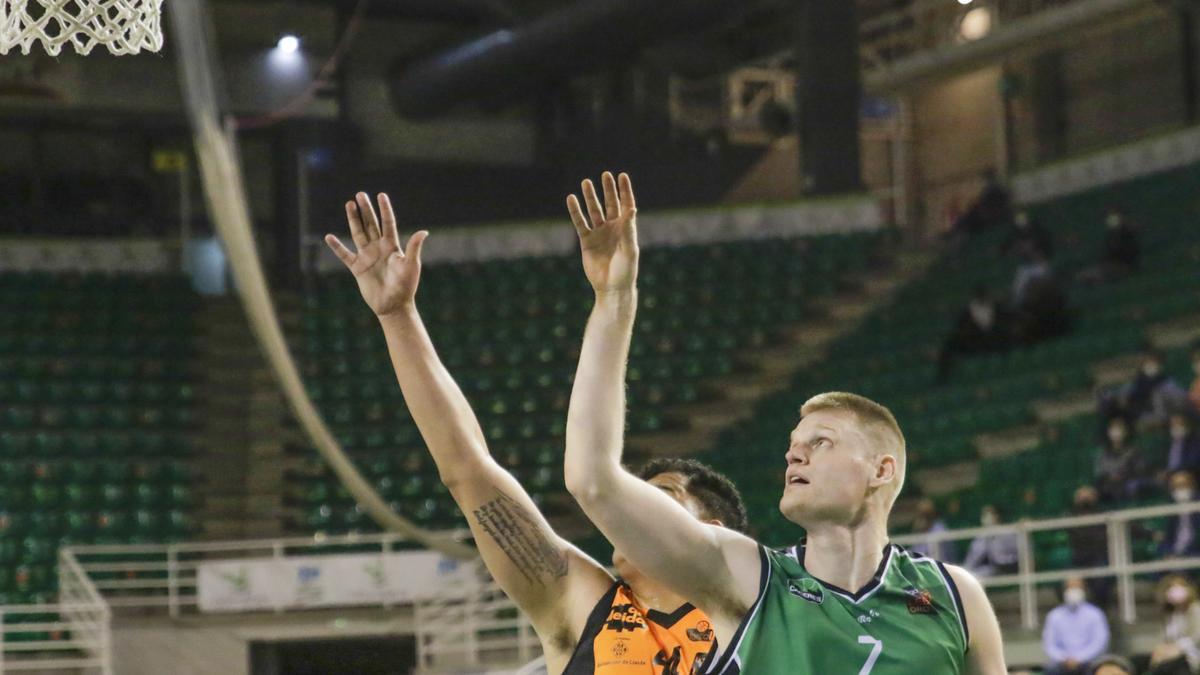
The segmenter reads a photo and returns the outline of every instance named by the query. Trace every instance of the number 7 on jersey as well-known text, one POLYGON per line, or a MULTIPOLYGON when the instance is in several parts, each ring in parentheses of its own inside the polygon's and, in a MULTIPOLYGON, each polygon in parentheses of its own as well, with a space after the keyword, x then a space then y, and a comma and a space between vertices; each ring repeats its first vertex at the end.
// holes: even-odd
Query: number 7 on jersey
POLYGON ((871 651, 866 661, 857 675, 869 675, 877 661, 883 649, 883 642, 868 635, 860 635, 858 638, 858 644, 868 645, 872 646, 871 651))

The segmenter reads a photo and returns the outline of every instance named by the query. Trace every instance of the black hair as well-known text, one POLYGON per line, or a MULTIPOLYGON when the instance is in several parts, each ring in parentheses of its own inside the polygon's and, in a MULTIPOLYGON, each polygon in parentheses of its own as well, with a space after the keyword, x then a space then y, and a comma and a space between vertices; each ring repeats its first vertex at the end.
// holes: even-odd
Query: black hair
POLYGON ((686 479, 686 492, 699 502, 704 512, 703 517, 719 520, 725 527, 740 532, 745 532, 748 527, 747 512, 740 493, 730 479, 706 465, 694 459, 666 458, 648 460, 637 473, 644 481, 664 473, 679 473, 686 479))

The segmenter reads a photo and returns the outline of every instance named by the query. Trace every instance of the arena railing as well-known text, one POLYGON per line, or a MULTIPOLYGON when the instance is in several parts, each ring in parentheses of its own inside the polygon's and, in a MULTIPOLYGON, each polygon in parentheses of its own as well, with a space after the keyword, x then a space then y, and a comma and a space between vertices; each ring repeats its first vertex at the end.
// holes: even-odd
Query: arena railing
MULTIPOLYGON (((63 548, 59 568, 77 572, 90 590, 116 610, 131 609, 162 612, 173 618, 200 611, 197 573, 201 565, 212 563, 280 560, 287 557, 369 553, 383 555, 404 552, 406 539, 397 534, 368 534, 237 541, 200 542, 153 545, 82 545, 63 548)), ((530 622, 485 573, 480 572, 410 603, 391 602, 382 596, 375 605, 354 604, 358 607, 373 606, 384 609, 411 604, 414 612, 418 663, 426 670, 445 663, 468 666, 480 666, 499 662, 526 663, 540 654, 540 645, 530 622)), ((279 606, 256 611, 297 612, 305 608, 279 606)), ((461 540, 466 532, 453 535, 461 540)))
MULTIPOLYGON (((1134 553, 1147 551, 1147 523, 1200 512, 1200 501, 1120 510, 1083 516, 1021 521, 1002 525, 896 536, 891 539, 901 545, 925 544, 933 548, 944 542, 967 542, 981 536, 1015 535, 1018 555, 1016 572, 981 578, 989 593, 1015 588, 1019 602, 1022 625, 1035 629, 1045 608, 1039 607, 1038 588, 1058 584, 1070 577, 1115 579, 1119 615, 1128 623, 1137 622, 1136 582, 1154 581, 1165 572, 1200 570, 1200 556, 1162 557, 1134 553), (1034 538, 1088 527, 1103 528, 1108 562, 1092 567, 1057 569, 1037 557, 1034 538)), ((400 550, 404 540, 393 533, 239 541, 182 543, 155 545, 97 545, 64 547, 60 557, 60 575, 64 589, 63 601, 82 608, 63 617, 76 623, 63 627, 98 646, 107 639, 101 629, 108 615, 100 607, 158 609, 174 617, 197 610, 196 570, 205 562, 373 551, 384 553, 400 550)), ((433 638, 423 647, 430 655, 449 650, 460 650, 467 639, 466 634, 499 636, 497 642, 523 654, 537 646, 521 617, 505 623, 496 617, 513 615, 512 608, 492 582, 486 581, 477 586, 448 589, 433 599, 422 602, 421 617, 441 626, 458 626, 459 638, 440 640, 433 638)), ((394 605, 381 600, 379 607, 394 605)))
POLYGON ((1162 557, 1140 560, 1134 554, 1134 541, 1151 542, 1153 528, 1146 527, 1144 523, 1200 512, 1200 501, 1105 512, 1092 515, 1039 520, 1025 520, 996 526, 948 530, 935 533, 894 536, 891 541, 903 545, 924 544, 934 551, 943 542, 968 541, 981 537, 1015 534, 1018 553, 1016 573, 982 577, 981 582, 989 592, 1015 587, 1018 592, 1022 626, 1029 629, 1037 628, 1040 614, 1038 586, 1057 586, 1069 578, 1115 578, 1119 616, 1128 624, 1137 622, 1136 580, 1154 581, 1165 573, 1200 569, 1200 556, 1162 557), (1046 569, 1037 563, 1033 539, 1036 534, 1104 527, 1108 564, 1098 566, 1064 569, 1046 569))
POLYGON ((64 552, 59 555, 59 602, 0 605, 0 672, 73 672, 113 674, 110 610, 97 589, 69 553, 64 552))

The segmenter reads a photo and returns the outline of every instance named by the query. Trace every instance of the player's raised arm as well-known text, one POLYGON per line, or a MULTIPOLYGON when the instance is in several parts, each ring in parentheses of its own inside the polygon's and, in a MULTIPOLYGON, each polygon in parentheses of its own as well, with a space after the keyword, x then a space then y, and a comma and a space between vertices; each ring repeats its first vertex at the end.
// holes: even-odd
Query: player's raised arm
POLYGON ((603 207, 590 180, 583 183, 586 217, 575 195, 568 197, 568 208, 580 239, 584 270, 595 292, 595 304, 586 328, 569 409, 566 436, 565 483, 585 512, 616 548, 640 571, 680 593, 716 620, 739 617, 753 602, 758 593, 761 562, 757 544, 737 532, 698 520, 671 497, 625 470, 621 465, 625 417, 625 371, 636 310, 638 250, 635 201, 629 176, 622 174, 618 183, 607 171, 602 178, 605 200, 603 207))
POLYGON ((1001 631, 992 606, 981 584, 969 571, 957 566, 947 564, 946 569, 952 577, 961 597, 969 636, 967 658, 971 675, 1003 675, 1008 672, 1005 661, 1001 631))
POLYGON ((363 298, 379 318, 402 394, 437 466, 441 478, 467 518, 485 564, 504 590, 531 618, 545 644, 552 640, 573 646, 592 606, 611 585, 611 578, 601 566, 555 534, 523 488, 489 454, 481 428, 466 399, 438 357, 414 304, 421 268, 420 253, 428 232, 416 232, 402 251, 393 210, 387 195, 379 195, 380 221, 367 195, 362 193, 345 207, 356 252, 351 252, 334 235, 326 235, 327 244, 355 276, 363 298))

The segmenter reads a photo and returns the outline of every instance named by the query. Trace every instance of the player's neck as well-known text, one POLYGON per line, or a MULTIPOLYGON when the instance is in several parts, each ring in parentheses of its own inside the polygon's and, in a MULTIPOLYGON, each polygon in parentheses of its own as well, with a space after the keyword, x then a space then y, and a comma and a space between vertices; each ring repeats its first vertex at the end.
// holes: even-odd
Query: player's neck
POLYGON ((869 520, 854 527, 832 525, 809 528, 807 532, 804 561, 804 567, 811 575, 824 582, 852 592, 857 592, 873 578, 882 560, 884 548, 887 543, 886 525, 869 520))
POLYGON ((623 580, 628 584, 634 595, 643 606, 648 609, 653 609, 669 614, 687 602, 683 597, 672 592, 665 587, 641 575, 636 574, 623 580))

